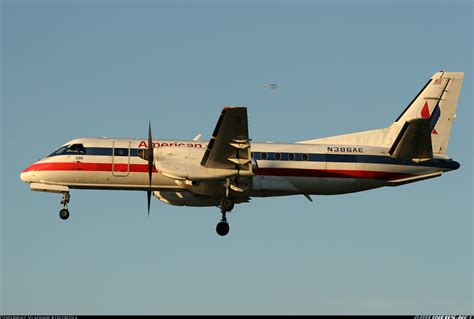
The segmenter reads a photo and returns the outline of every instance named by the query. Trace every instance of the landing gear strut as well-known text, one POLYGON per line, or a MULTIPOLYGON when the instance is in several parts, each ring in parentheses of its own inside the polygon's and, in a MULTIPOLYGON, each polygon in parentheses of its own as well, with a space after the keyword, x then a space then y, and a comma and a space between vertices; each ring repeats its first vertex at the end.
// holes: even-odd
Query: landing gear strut
POLYGON ((64 220, 68 219, 70 215, 69 213, 67 204, 68 204, 70 200, 70 196, 69 192, 64 192, 62 193, 63 197, 60 203, 63 207, 59 212, 59 217, 63 220, 64 220))
POLYGON ((229 196, 227 196, 222 199, 220 203, 220 207, 222 215, 221 221, 217 224, 216 228, 216 232, 221 236, 223 236, 227 235, 230 229, 230 227, 227 221, 226 214, 226 213, 231 211, 233 208, 235 204, 235 202, 233 198, 229 196))
POLYGON ((220 202, 220 207, 222 215, 221 221, 217 224, 216 228, 216 232, 221 236, 223 236, 227 235, 230 229, 230 227, 227 221, 226 214, 226 213, 231 211, 234 208, 235 202, 233 198, 230 194, 231 181, 230 179, 226 179, 226 181, 224 185, 226 189, 225 192, 225 196, 220 202))

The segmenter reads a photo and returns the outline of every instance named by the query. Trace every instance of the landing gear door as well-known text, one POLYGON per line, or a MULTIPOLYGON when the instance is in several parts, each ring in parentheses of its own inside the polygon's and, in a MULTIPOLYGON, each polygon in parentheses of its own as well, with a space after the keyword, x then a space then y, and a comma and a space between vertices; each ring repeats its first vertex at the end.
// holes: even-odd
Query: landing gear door
POLYGON ((112 164, 112 172, 113 176, 121 177, 125 177, 129 175, 130 165, 130 141, 120 140, 113 141, 112 164))

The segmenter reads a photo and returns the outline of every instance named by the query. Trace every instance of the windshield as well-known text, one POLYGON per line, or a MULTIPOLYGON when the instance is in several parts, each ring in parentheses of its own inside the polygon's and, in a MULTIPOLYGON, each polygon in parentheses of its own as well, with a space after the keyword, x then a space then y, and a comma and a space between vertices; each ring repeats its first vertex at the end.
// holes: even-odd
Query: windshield
POLYGON ((48 157, 64 154, 66 149, 70 146, 68 145, 67 145, 60 147, 60 148, 49 155, 48 157))
POLYGON ((70 145, 66 145, 61 147, 57 150, 49 155, 48 157, 61 155, 70 154, 85 154, 85 150, 83 145, 81 144, 74 144, 70 145))

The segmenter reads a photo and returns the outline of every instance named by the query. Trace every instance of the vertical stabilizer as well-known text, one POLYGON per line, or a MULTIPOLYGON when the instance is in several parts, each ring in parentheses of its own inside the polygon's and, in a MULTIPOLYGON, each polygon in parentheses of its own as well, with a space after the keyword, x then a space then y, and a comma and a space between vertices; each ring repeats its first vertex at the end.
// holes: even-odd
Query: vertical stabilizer
POLYGON ((456 116, 456 111, 462 83, 464 76, 463 72, 441 72, 434 74, 428 82, 409 104, 403 112, 391 126, 385 128, 302 141, 297 143, 313 144, 366 145, 385 147, 389 149, 389 155, 399 157, 408 157, 413 155, 420 160, 435 156, 447 157, 447 149, 453 122, 456 116))
POLYGON ((392 126, 395 129, 401 130, 406 123, 414 119, 429 119, 429 123, 431 134, 433 154, 446 156, 448 144, 453 122, 456 116, 456 111, 462 83, 464 76, 464 72, 437 72, 431 78, 425 86, 397 119, 392 126))

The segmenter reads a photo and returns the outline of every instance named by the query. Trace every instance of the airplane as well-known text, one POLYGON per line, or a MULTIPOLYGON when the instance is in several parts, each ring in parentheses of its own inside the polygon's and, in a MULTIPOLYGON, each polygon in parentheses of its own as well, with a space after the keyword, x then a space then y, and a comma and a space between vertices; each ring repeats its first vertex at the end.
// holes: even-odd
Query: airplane
POLYGON ((52 153, 23 170, 20 175, 21 180, 29 184, 31 190, 62 194, 60 217, 64 221, 70 216, 68 207, 71 189, 134 190, 147 192, 148 216, 150 212, 150 203, 152 194, 166 204, 182 206, 215 206, 220 208, 221 218, 215 229, 219 236, 228 235, 230 228, 226 216, 237 204, 249 202, 251 198, 296 195, 303 195, 312 202, 310 195, 327 195, 353 193, 388 186, 397 186, 430 179, 459 168, 460 164, 447 156, 447 149, 464 76, 463 72, 439 72, 434 74, 397 119, 388 127, 379 129, 291 143, 253 142, 249 137, 246 107, 228 106, 223 108, 211 137, 209 141, 200 141, 201 134, 192 140, 153 140, 149 122, 147 139, 99 138, 80 138, 69 141, 52 153))
POLYGON ((273 83, 268 83, 263 85, 264 87, 272 90, 277 89, 277 84, 273 83))

